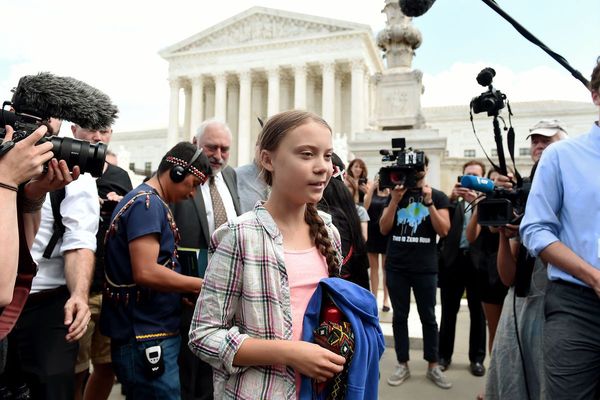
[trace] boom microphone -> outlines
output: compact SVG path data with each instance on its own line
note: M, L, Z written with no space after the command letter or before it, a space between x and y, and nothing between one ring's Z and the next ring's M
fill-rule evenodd
M59 77L47 72L43 72L36 75L23 76L16 87L12 100L12 106L18 114L28 114L46 120L51 117L67 120L87 129L97 130L109 127L113 124L119 109L113 104L108 96L99 90L79 80L69 77Z
M429 10L435 1L436 0L399 0L399 4L402 11L406 16L411 17L417 17L422 15Z
M494 182L489 179L475 176L471 175L463 175L460 181L460 186L477 191L485 193L492 193L494 190Z

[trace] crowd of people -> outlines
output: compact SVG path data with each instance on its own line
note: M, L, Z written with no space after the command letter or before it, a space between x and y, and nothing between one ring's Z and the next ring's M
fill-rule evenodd
M469 311L469 372L482 379L483 392L473 395L484 399L596 399L600 394L600 373L597 368L600 294L600 181L589 177L595 166L600 166L600 129L597 120L589 133L571 139L560 120L543 120L531 128L529 137L533 168L527 179L471 159L463 165L462 175L491 180L498 191L513 192L517 183L531 186L525 210L516 210L509 223L497 226L481 221L484 194L456 182L448 195L428 184L428 158L412 179L385 188L376 173L371 180L364 160L353 158L347 166L333 150L332 129L320 116L294 109L274 115L263 124L252 163L234 169L228 164L233 134L223 121L204 120L191 142L181 142L166 152L155 173L135 189L112 153L97 180L53 157L51 143L35 145L45 133L58 134L62 121L53 118L24 139L13 144L10 125L0 149L0 195L2 202L0 306L18 313L10 325L0 316L0 399L107 399L117 378L127 399L251 399L376 398L380 378L395 387L410 379L408 317L413 297L423 330L423 358L427 363L426 378L444 390L453 386L444 372L452 368L458 311L465 292ZM379 361L385 346L378 313L391 313L396 364L393 374L379 377ZM95 129L73 124L72 137L94 143L111 143L112 128ZM590 87L594 104L600 108L600 57ZM441 300L440 326L435 311L438 293ZM376 299L381 287L383 294L380 310Z

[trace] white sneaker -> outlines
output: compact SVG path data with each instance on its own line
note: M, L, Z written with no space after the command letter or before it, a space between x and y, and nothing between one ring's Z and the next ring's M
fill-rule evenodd
M407 364L403 363L396 366L395 372L387 379L387 383L391 386L397 386L401 384L410 377L410 372Z
M451 389L452 385L446 378L439 365L433 368L427 370L427 378L434 382L438 387L445 389Z

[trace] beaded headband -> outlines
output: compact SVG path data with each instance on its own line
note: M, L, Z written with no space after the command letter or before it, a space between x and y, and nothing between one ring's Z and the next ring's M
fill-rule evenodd
M190 173L196 177L201 180L201 184L203 184L207 181L208 177L202 172L192 165L189 165L187 162L180 159L172 156L168 156L165 160L170 163L177 165L179 165L187 169Z

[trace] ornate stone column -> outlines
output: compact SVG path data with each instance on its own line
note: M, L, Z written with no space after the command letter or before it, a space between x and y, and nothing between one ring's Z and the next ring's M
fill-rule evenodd
M203 99L204 84L204 80L202 76L197 76L192 79L192 88L191 111L191 125L189 134L190 140L194 137L204 117L203 112L204 108Z
M294 80L295 84L294 95L294 109L307 109L307 102L306 98L307 92L307 69L306 65L300 65L294 67Z
M280 70L278 66L267 71L268 79L268 97L267 116L269 117L279 112L280 78Z
M364 81L365 67L362 60L353 60L351 64L351 132L350 132L352 140L356 138L356 133L364 129L364 98Z
M252 88L251 71L241 71L239 74L239 110L238 135L238 165L243 165L248 163L252 160L250 156L254 151L254 143L251 143L251 123L250 119L251 113Z
M322 64L322 117L329 123L333 130L335 130L334 126L335 124L335 62L327 62Z
M225 122L226 120L226 107L227 87L226 74L223 72L215 75L215 119Z
M180 83L179 79L175 78L169 80L170 88L170 105L169 126L167 138L167 148L169 149L174 146L177 141L178 134L179 130L179 101Z

